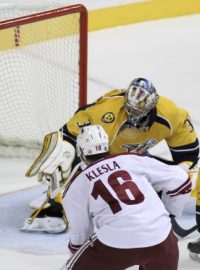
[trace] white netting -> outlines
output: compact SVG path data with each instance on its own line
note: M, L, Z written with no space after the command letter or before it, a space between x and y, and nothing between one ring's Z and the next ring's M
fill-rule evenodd
M0 0L0 21L20 17L25 15L34 14L43 11L47 11L53 9L71 5L76 3L74 2L76 1L64 0L37 0L33 1L25 0L8 1L4 0L5 1Z
M16 27L0 30L0 138L0 156L5 156L9 155L16 156L30 156L34 155L34 148L37 154L44 136L48 133L58 129L70 118L78 107L79 103L79 83L80 47L79 43L80 39L79 31L80 27L80 14L77 13L53 18L26 24ZM15 18L24 15L33 14L40 11L49 10L63 6L63 2L69 1L42 1L42 3L18 5L14 9L5 5L0 6L0 15L1 19ZM31 151L27 151L29 147Z

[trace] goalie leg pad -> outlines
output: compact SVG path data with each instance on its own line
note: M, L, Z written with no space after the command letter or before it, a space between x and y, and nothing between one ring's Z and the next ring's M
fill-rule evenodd
M66 231L67 230L67 226L63 219L64 218L50 217L46 216L48 217L40 218L35 218L31 224L30 220L31 222L31 218L26 219L22 228L21 229L22 231L31 232L38 232L55 233L61 233Z
M47 192L46 198L43 202L41 206L32 213L31 217L26 219L21 229L22 231L35 232L60 233L68 230L68 222L65 215L61 202L61 194L58 194L55 200L49 198L49 197ZM49 207L46 207L46 206L48 202Z

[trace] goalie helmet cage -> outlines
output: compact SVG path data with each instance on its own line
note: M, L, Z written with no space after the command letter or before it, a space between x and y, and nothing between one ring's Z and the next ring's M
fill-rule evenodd
M72 116L79 106L86 104L87 100L87 11L85 7L78 4L39 12L32 14L5 20L0 22L0 79L1 83L0 88L0 156L35 157L40 151L43 139L45 135L62 127L65 122Z

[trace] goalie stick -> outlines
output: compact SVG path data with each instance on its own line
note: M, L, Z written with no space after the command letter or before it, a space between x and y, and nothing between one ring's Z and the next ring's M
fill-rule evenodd
M173 230L177 236L178 236L182 238L183 238L194 232L196 229L197 231L197 225L195 225L189 229L185 229L180 226L177 222L175 218L171 218L171 221Z
M53 199L57 196L57 194L63 190L70 181L72 177L73 177L79 168L80 167L80 163L78 163L73 169L65 182L61 185L59 180L58 179L57 175L56 177L56 172L55 172L51 175L49 175L50 191L50 198Z
M73 169L68 178L66 182L62 187L58 186L53 183L53 184L51 183L55 180L55 176L54 178L52 173L52 175L48 175L50 183L50 188L49 186L50 195L48 191L47 194L46 198L43 202L38 209L35 210L31 217L29 221L29 224L31 224L34 220L44 208L45 204L47 204L50 198L54 198L60 192L62 191L67 184L75 174L80 166L80 163L78 163ZM64 219L66 224L68 224L68 222L66 217L64 214ZM53 196L51 197L51 193L53 193ZM54 187L54 189L51 188Z
M47 205L49 198L49 196L47 192L47 196L46 198L43 202L39 208L34 211L30 218L26 219L24 224L22 228L20 229L23 231L27 231L27 229L33 222L37 217L43 209L46 203Z

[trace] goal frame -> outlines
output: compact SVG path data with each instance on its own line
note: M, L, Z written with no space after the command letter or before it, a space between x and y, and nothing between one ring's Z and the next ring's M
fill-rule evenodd
M15 46L18 47L19 45L17 36L19 27L20 26L44 20L62 16L64 15L76 13L80 13L80 61L79 84L79 106L85 105L87 102L87 58L88 36L88 15L87 10L82 4L72 5L51 10L47 11L40 12L33 14L20 17L2 21L0 21L0 30L7 29L15 26L16 30L13 34L13 39L15 42Z

